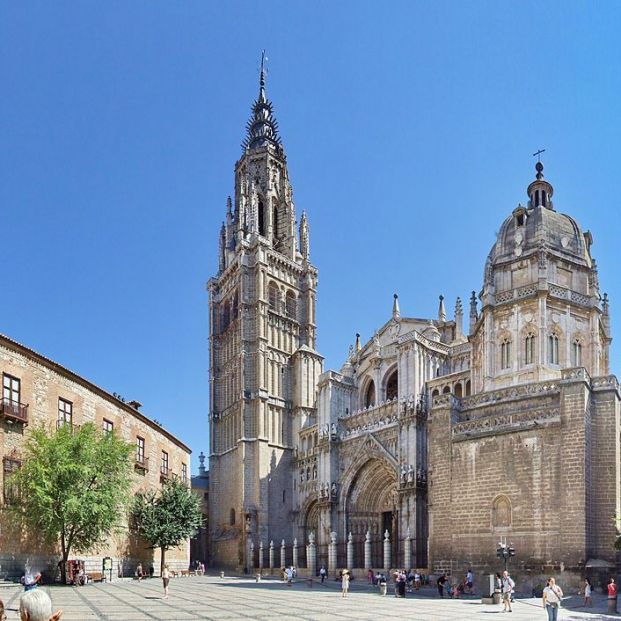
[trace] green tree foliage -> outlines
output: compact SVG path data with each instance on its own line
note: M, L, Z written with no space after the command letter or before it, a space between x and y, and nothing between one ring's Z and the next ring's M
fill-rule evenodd
M161 570L165 566L165 551L179 545L194 535L202 525L203 521L199 498L185 485L177 480L173 480L164 484L158 495L153 490L137 493L132 512L134 527L151 548L161 548Z
M62 556L62 579L65 583L65 567L71 550L85 552L97 546L118 526L119 518L128 502L131 479L130 454L134 448L112 433L102 433L90 422L79 427L67 425L50 434L44 429L34 429L27 443L22 467L11 478L19 492L11 509L30 533L50 544L60 545Z

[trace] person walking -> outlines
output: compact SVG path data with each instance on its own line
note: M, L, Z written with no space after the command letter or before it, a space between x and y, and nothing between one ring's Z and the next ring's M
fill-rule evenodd
M585 578L584 591L584 607L592 607L592 586L590 582L589 578Z
M162 577L164 593L164 599L169 599L169 590L170 574L169 565L165 563L162 573Z
M503 611L508 612L512 612L511 603L511 599L513 591L514 591L515 583L506 570L503 572L502 583L502 591Z
M322 565L319 572L319 573L322 585L323 584L326 577L327 573L326 569L324 565Z
M544 589L543 594L543 606L547 613L548 617L548 621L557 621L558 617L558 611L563 595L561 588L555 583L555 578L549 577L548 584Z
M444 596L444 588L447 582L447 577L445 573L437 579L437 587L439 595L442 599Z
M345 598L348 596L349 586L350 582L350 578L349 571L345 568L342 572L342 597Z
M473 573L471 568L470 567L467 571L465 579L465 585L467 589L469 594L473 594Z
M143 577L144 573L143 570L142 563L139 562L136 569L136 575L138 579L138 581L141 581Z

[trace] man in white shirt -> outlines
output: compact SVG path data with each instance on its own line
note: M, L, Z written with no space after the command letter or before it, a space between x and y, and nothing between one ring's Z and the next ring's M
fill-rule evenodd
M502 591L503 611L512 612L511 603L511 595L514 590L515 583L510 576L507 570L503 571L502 586Z

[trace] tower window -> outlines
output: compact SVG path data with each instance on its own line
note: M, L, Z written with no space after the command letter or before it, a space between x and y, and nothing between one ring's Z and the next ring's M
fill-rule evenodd
M297 314L297 309L296 296L292 291L288 291L286 295L286 313L289 318L295 319Z
M524 360L526 365L533 364L535 360L535 334L527 334L525 341L525 356Z
M268 290L269 306L273 311L278 311L278 288L274 283L270 283Z
M516 216L516 222L517 226L523 226L525 223L525 214L521 213Z
M279 236L278 217L278 210L276 206L274 206L273 209L273 236L275 240L277 240Z
M258 227L260 235L265 235L265 211L263 202L259 199L258 206Z
M573 366L577 367L582 366L582 345L579 339L576 339L573 344L572 349Z
M509 369L511 366L511 344L510 340L506 339L501 343L501 369Z
M548 362L555 365L559 364L559 340L557 334L551 334L548 338Z

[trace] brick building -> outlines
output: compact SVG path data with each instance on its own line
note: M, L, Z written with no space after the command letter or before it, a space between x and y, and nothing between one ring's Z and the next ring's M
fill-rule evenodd
M135 445L133 484L135 491L160 487L168 478L177 477L189 483L190 449L161 426L140 412L140 403L134 401L127 403L46 357L0 334L0 371L2 375L3 391L0 409L0 457L2 461L2 475L3 500L8 501L12 490L7 479L8 474L20 467L24 445L30 429L42 426L52 430L61 425L79 425L90 422L105 430L114 430L127 442ZM85 561L87 571L101 571L103 557L113 558L113 575L132 575L138 562L146 569L152 567L159 573L159 552L147 549L144 543L128 532L126 519L122 533L112 536L105 545L87 554L72 553L71 558ZM6 523L0 522L0 576L22 575L26 562L34 568L54 574L59 557L57 550L41 548L33 541L25 539L20 541L11 536ZM189 562L189 542L167 553L166 558L172 568L187 569Z

